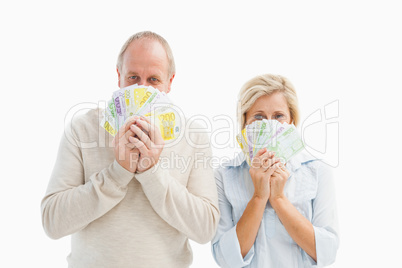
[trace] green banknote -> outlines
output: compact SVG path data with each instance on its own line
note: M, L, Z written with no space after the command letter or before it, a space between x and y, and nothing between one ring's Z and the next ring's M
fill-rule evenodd
M258 120L246 126L236 137L237 141L246 157L249 166L252 159L260 149L267 148L267 150L275 152L275 156L281 159L281 162L286 163L295 155L304 149L304 145L300 137L296 128L293 124L281 123L276 120L268 120L264 119L262 120Z

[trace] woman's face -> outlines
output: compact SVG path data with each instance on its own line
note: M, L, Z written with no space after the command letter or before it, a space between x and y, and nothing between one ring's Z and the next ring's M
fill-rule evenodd
M246 114L246 126L256 120L268 119L277 120L282 123L286 122L290 124L292 120L287 102L283 94L279 92L276 92L270 95L265 95L257 99L254 104Z

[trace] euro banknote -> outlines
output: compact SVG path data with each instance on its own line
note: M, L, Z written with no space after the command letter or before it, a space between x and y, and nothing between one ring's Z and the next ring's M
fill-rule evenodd
M276 120L270 120L265 119L261 120L258 120L246 126L236 137L237 141L246 157L246 159L249 165L259 150L265 148L269 151L275 152L275 156L281 159L283 163L287 162L304 148L304 145L300 137L296 128L293 124L281 123Z
M179 114L166 94L151 86L140 86L136 84L114 91L111 98L107 103L107 107L103 112L103 116L100 121L100 124L110 135L115 136L117 132L124 124L129 117L136 115L143 116L149 118L152 124L156 125L159 129L164 140L171 140L176 138L179 136L181 129L181 119Z

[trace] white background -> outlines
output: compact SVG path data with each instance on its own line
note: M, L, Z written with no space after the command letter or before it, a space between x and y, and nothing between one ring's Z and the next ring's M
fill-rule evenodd
M331 267L391 267L399 263L402 220L400 216L401 194L400 156L401 146L400 105L402 48L401 33L402 19L398 1L262 1L114 1L108 5L105 1L71 1L60 3L53 1L4 1L0 4L1 46L0 52L1 125L2 152L0 197L1 213L0 241L2 250L0 267L66 267L66 257L69 252L69 237L54 241L45 235L41 225L40 206L53 166L66 115L73 106L85 102L96 103L100 100L106 100L117 87L116 58L121 46L132 33L150 29L164 36L172 47L177 67L177 72L170 97L190 116L201 114L211 119L218 114L234 118L238 91L244 82L258 74L271 73L284 75L292 81L298 93L303 120L326 105L338 100L337 117L332 119L338 126L326 141L310 137L312 147L333 148L325 155L335 161L336 185L341 232L341 242L336 263ZM194 255L193 267L216 267L210 252L210 245L192 243ZM214 154L220 157L231 154L234 148L215 149ZM308 133L325 133L325 122L315 130ZM213 122L213 130L224 126L222 122Z

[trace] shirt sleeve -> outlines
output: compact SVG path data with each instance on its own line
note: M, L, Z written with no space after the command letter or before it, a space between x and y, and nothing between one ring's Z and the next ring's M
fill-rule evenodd
M115 161L111 163L108 167L90 176L89 180L85 182L84 168L80 145L76 135L70 124L67 128L61 140L56 161L48 186L45 196L42 200L41 205L42 223L45 231L50 238L57 239L76 232L84 228L90 223L103 215L120 202L124 197L127 191L127 185L135 175L126 170Z
M233 268L246 266L250 264L254 256L254 244L244 259L242 256L239 242L237 237L236 226L233 221L232 214L232 207L225 194L222 176L220 170L215 170L215 177L218 193L218 198L221 215L217 231L215 236L211 243L212 253L217 264L222 267Z
M317 194L313 202L313 213L312 224L314 229L316 246L317 262L313 262L315 261L305 253L305 259L310 267L320 267L327 266L335 262L337 250L339 246L339 230L336 203L334 179L332 171L328 166L320 161L317 161L317 171L318 187Z
M193 164L188 180L187 187L182 184L176 179L170 175L169 170L162 168L157 165L142 173L134 175L141 184L144 192L156 213L163 219L173 227L184 234L190 239L202 244L209 242L213 237L216 231L220 216L218 204L216 186L214 180L212 166L208 163ZM203 160L211 159L211 148L208 146L207 148L197 149L194 154L194 158L201 156ZM209 142L208 135L198 135L199 139L197 144L205 144Z

